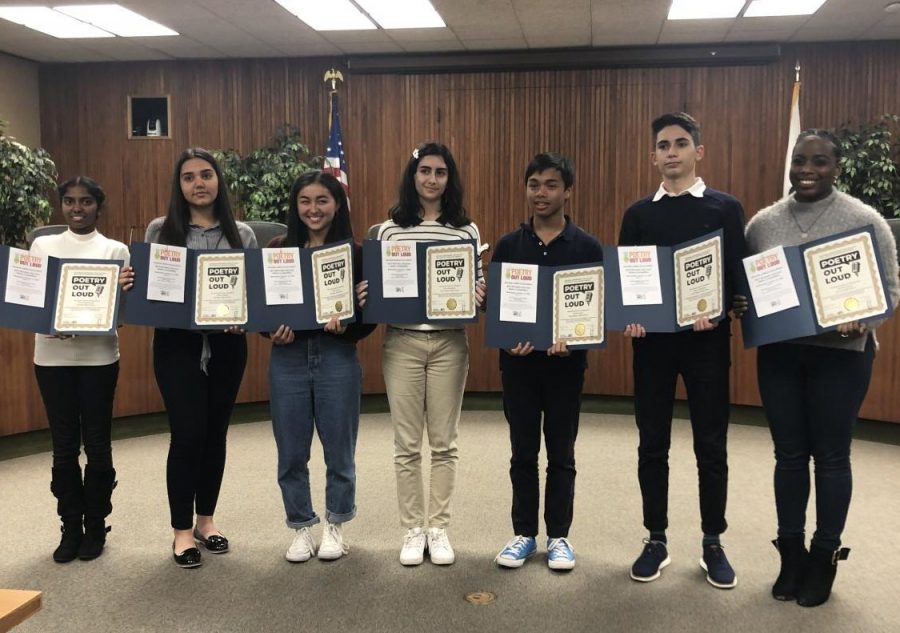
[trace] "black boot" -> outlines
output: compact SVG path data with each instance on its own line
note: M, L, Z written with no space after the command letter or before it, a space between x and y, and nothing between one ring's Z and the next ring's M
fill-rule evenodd
M823 548L813 543L811 545L803 578L798 588L797 595L797 603L802 606L811 607L821 605L829 599L836 573L838 560L847 560L850 551L847 547L834 550Z
M803 536L792 536L788 537L780 537L772 542L779 552L781 561L781 567L779 575L772 588L772 595L776 600L787 601L795 600L798 587L800 583L807 558L808 553L805 547Z
M77 556L83 539L82 520L84 509L83 487L80 467L76 466L72 467L52 467L51 491L57 500L57 511L62 521L60 544L53 553L53 558L56 562L65 563L74 560Z
M101 555L105 544L106 536L111 528L105 525L105 517L112 512L111 495L116 485L114 469L102 470L95 470L89 463L85 470L84 492L85 508L84 526L85 530L83 539L77 555L82 560L92 560Z

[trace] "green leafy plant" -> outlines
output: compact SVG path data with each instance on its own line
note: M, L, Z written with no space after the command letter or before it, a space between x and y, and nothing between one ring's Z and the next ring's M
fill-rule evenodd
M51 206L47 194L56 185L57 169L48 152L41 148L31 149L5 134L6 122L0 120L0 243L17 246L24 244L29 230L50 220Z
M301 140L299 128L288 123L278 127L271 143L255 150L245 157L232 149L215 152L231 192L245 219L284 222L287 213L289 192L294 180L303 173L321 164L320 157L310 156L309 149Z
M841 174L837 182L837 188L860 199L875 208L885 217L890 218L900 216L900 167L897 162L900 157L900 140L895 140L892 132L900 123L900 115L885 114L878 121L854 127L844 126L834 131L842 143Z

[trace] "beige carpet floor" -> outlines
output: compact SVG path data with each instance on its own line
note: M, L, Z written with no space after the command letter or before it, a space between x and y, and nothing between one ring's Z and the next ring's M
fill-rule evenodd
M171 559L165 484L166 434L118 441L113 446L119 477L107 550L99 560L58 565L49 558L59 534L49 487L49 454L34 455L0 462L0 587L43 590L44 608L16 630L26 632L184 631L201 632L309 631L567 631L900 632L900 548L894 531L900 522L900 447L861 441L854 442L855 495L844 542L854 550L839 572L831 602L813 610L771 600L768 590L777 572L777 553L769 543L775 529L771 473L773 459L770 439L765 428L733 425L729 436L731 478L726 549L740 579L737 589L722 592L707 584L699 567L700 540L696 480L688 423L676 420L673 436L669 541L673 563L656 583L640 584L629 580L628 569L641 547L640 501L635 472L637 436L631 416L583 414L579 439L576 508L571 538L577 553L577 568L570 573L552 573L539 555L518 570L499 570L491 560L510 535L507 428L501 413L465 411L461 425L459 473L451 538L458 554L455 566L404 568L396 561L402 532L398 525L392 462L392 435L388 414L363 415L358 448L358 517L344 528L352 553L338 562L290 564L282 558L293 534L283 524L283 511L275 477L275 448L268 422L233 426L229 439L229 458L217 519L234 548L227 556L205 556L203 568L187 571L176 568ZM324 469L318 444L311 463L316 507L323 512ZM463 595L474 590L495 592L497 601L484 607L466 603Z

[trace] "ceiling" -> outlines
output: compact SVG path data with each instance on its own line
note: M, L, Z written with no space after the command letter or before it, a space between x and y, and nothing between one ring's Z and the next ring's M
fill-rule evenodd
M670 0L432 0L448 27L436 29L316 32L271 0L118 0L118 3L179 32L180 36L150 38L58 39L0 19L0 51L39 62L92 62L216 58L295 57L536 49L547 48L639 46L722 43L767 42L773 43L900 39L900 11L888 14L883 8L892 0L829 0L811 17L748 18L666 22ZM31 0L0 0L0 5L50 5L88 3L95 0L61 0L42 2ZM320 0L324 9L329 0Z

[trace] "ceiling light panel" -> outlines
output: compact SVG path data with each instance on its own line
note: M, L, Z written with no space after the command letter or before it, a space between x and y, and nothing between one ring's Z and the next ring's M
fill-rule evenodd
M730 18L736 18L744 5L746 0L673 0L668 15L668 20L684 20Z
M810 15L814 13L824 4L826 0L754 0L749 6L747 10L744 14L744 17L770 17L804 15Z
M429 0L354 0L365 11L384 29L435 28L445 27L446 25Z
M115 36L111 33L100 29L58 12L54 11L47 7L7 7L0 7L0 18L2 18L55 37L65 39L88 38L106 38Z
M365 30L372 30L377 28L375 24L348 0L328 0L324 3L320 0L276 0L276 2L316 31Z
M178 35L178 33L139 14L117 4L97 4L95 5L71 5L54 7L54 10L95 26L104 30L123 37L137 37L170 36Z

